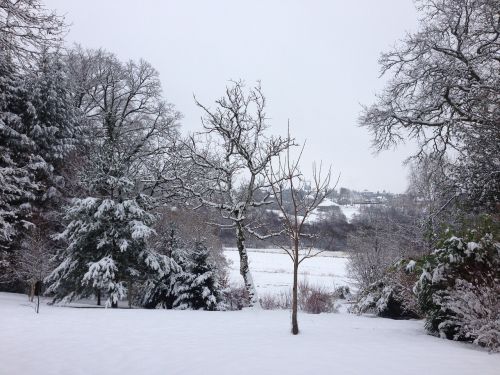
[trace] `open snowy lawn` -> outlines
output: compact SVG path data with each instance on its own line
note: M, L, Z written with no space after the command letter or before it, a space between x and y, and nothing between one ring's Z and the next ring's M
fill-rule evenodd
M270 294L291 289L293 278L293 265L289 257L283 250L277 249L248 249L250 267L259 295ZM340 285L347 285L349 281L346 275L346 270L347 258L345 254L340 252L323 252L312 258L306 260L299 267L299 280L306 280L311 284L318 285L330 289ZM227 259L231 260L230 269L230 280L235 283L242 283L242 278L239 273L239 255L236 248L226 248L224 253Z
M301 334L295 337L289 334L289 313L285 311L255 311L221 312L111 309L54 307L42 305L40 314L36 315L23 295L0 293L0 375L87 374L91 375L106 374L240 374L336 374L375 375L380 374L499 375L500 355L492 355L471 345L447 341L425 335L422 321L400 321L343 314L300 315Z

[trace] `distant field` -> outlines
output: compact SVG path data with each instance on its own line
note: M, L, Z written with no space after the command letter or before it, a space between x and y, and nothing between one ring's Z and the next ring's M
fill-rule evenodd
M248 249L250 264L250 268L258 290L259 294L272 294L290 290L293 280L291 260L283 250L279 249ZM349 284L349 280L346 274L346 266L348 260L345 253L341 252L323 252L312 258L307 259L299 266L299 280L306 280L311 284L319 285L330 289L336 286ZM236 248L226 248L224 253L226 257L230 262L230 280L235 283L242 283L242 279L239 273L239 255Z

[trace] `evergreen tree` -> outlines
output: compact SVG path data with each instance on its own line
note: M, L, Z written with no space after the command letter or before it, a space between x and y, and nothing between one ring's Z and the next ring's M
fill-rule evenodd
M31 203L39 187L35 181L34 176L38 164L41 160L32 152L34 143L25 130L25 121L33 116L34 110L27 97L27 92L23 80L15 71L13 66L4 54L0 50L0 188L0 275L7 275L11 265L12 252L18 242L22 229L30 226Z
M193 309L216 310L218 305L220 290L220 286L217 279L215 267L209 258L209 252L206 246L201 242L196 242L194 251L190 255L190 260L188 266L189 279L188 284L188 290L185 294L189 296L185 303Z
M0 142L1 154L0 171L2 190L0 200L0 243L4 249L8 247L23 251L21 237L29 236L30 231L20 231L19 227L38 227L47 239L54 233L61 202L55 197L60 197L64 183L61 173L64 158L74 148L77 119L75 110L70 101L68 85L63 73L63 65L56 55L42 54L36 68L22 78L13 69L13 65L3 58L0 69L2 91L0 115L2 119L0 130L2 136ZM3 274L10 275L16 265L9 261L8 271Z
M141 305L147 308L155 308L159 306L163 308L170 309L176 307L183 302L183 298L178 298L178 294L184 289L184 282L186 275L181 266L185 264L185 259L183 255L185 251L184 247L177 234L175 226L171 223L167 237L160 236L153 246L158 253L162 254L170 260L170 272L166 273L155 279L152 279L145 283L142 289L142 293Z
M26 86L29 93L29 100L35 111L35 115L31 119L27 132L34 142L34 150L43 162L38 170L37 178L43 187L40 191L38 199L41 206L54 198L63 194L64 182L62 171L64 167L64 160L75 148L79 131L79 123L81 119L72 102L70 87L63 62L59 55L45 52L40 55L36 67L28 77Z
M185 242L179 237L175 225L171 224L164 243L156 244L156 248L166 255L174 266L170 268L171 272L166 274L156 281L152 280L144 291L144 299L142 305L149 308L154 308L160 306L167 309L195 309L216 310L218 306L220 289L216 275L216 268L209 258L209 252L206 246L201 242L195 242L194 249L189 250Z
M161 279L175 268L167 257L147 248L146 241L154 232L151 226L154 217L147 212L148 198L142 195L133 198L122 200L116 200L104 198L75 198L67 210L67 217L70 221L64 232L58 236L69 244L57 255L61 263L47 279L51 284L47 292L54 295L56 300L71 300L90 296L97 292L104 293L109 296L107 304L116 307L119 300L130 294L131 284L146 285L155 279Z
M169 303L168 308L179 309L189 309L191 296L190 285L192 277L190 272L189 253L185 242L176 238L177 234L173 226L170 234L172 234L172 238L170 242L172 259L179 265L180 270L170 276Z

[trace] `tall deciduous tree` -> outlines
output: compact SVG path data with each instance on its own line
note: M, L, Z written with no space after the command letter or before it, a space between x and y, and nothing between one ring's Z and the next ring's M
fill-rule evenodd
M419 31L409 35L391 51L383 54L380 60L383 74L391 74L391 78L375 104L364 109L360 122L372 132L375 147L379 150L401 143L408 138L417 140L419 146L417 157L427 153L444 154L452 150L451 155L454 160L451 180L459 193L465 192L474 205L482 204L494 209L500 195L500 75L500 8L497 0L445 0L441 1L419 0L417 5L422 17Z
M2 0L0 4L0 49L9 59L13 63L21 67L30 67L35 62L36 56L43 51L60 45L65 28L63 19L53 12L46 9L40 0Z
M223 227L236 229L236 243L240 258L240 270L250 301L250 306L260 306L249 266L247 250L245 244L246 235L255 233L247 214L250 209L273 203L268 194L257 199L256 193L266 186L265 171L273 158L289 147L290 139L270 137L265 133L268 128L265 112L266 101L259 84L246 92L244 84L239 81L226 88L225 96L216 101L216 109L211 109L197 101L195 102L204 113L202 120L204 131L193 135L183 144L181 158L189 161L189 169L185 168L176 176L188 196L200 204L219 211L226 223Z

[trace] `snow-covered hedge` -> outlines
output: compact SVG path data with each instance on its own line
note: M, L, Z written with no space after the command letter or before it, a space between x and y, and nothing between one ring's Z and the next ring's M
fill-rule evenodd
M468 230L459 237L450 235L430 254L414 260L404 260L387 269L381 279L364 288L358 293L357 300L350 310L355 313L373 313L381 317L400 318L425 317L426 322L425 326L429 333L445 338L460 341L468 341L493 350L500 350L500 244L492 221L487 220L478 229Z
M479 240L477 232L472 231L463 237L451 237L444 241L441 247L419 261L420 277L414 289L419 301L419 305L426 315L426 327L429 332L445 338L462 341L471 341L479 345L486 346L492 349L499 348L500 329L500 244L491 233L483 235Z
M412 288L416 280L415 276L411 271L404 268L400 262L388 270L384 277L378 281L373 283L359 292L357 296L357 300L350 309L351 312L359 314L368 313L373 313L381 317L400 319L417 318L423 316L419 308L417 298L413 292Z

